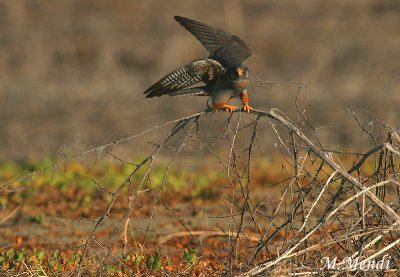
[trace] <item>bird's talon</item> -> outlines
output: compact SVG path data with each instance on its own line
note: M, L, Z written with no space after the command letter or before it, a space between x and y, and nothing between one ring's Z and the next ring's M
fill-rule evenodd
M255 110L253 108L246 103L245 103L243 107L244 111L247 111L249 114L250 110Z
M221 107L225 108L226 112L234 113L233 112L234 109L238 109L238 107L230 105L228 105L226 104Z

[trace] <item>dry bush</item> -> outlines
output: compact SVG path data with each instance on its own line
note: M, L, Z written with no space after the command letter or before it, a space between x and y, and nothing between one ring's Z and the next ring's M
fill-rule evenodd
M139 134L124 138L114 138L112 142L96 147L90 147L79 155L65 156L50 168L39 170L26 177L63 167L68 160L77 159L88 165L99 163L104 157L109 157L121 163L127 163L121 152L121 147L141 136L149 136L155 133L156 139L167 129L164 138L154 145L154 150L138 163L130 163L132 169L115 191L109 191L98 182L99 189L109 195L107 206L97 218L72 219L74 223L85 221L90 227L85 241L76 248L81 249L82 257L73 274L102 273L107 264L125 264L119 256L129 253L146 253L147 246L155 242L161 248L170 240L196 240L216 236L221 238L221 245L207 245L192 263L182 270L169 270L165 266L154 274L206 274L206 266L200 262L211 258L222 266L217 271L224 275L234 275L255 276L269 274L283 275L355 273L347 267L343 259L349 257L365 262L379 259L386 255L390 255L390 267L387 272L394 272L399 264L399 248L400 237L398 233L400 189L399 176L400 137L399 131L385 125L368 115L369 123L365 126L352 110L348 110L361 132L371 140L371 147L362 153L326 149L318 137L318 133L298 107L299 116L295 123L278 110L265 111L253 110L248 114L238 110L226 118L216 137L207 133L207 121L220 117L221 113L204 111L154 127ZM187 166L186 158L198 152L211 154L215 170L224 176L219 186L225 186L228 195L217 204L226 211L226 215L210 214L209 218L218 217L221 223L207 229L196 229L183 219L173 207L162 199L171 168L177 164L181 167ZM252 187L258 170L272 170L258 164L270 154L260 152L260 144L277 141L276 147L286 159L280 166L281 181L273 186ZM145 189L151 192L151 202L145 224L139 227L140 205ZM165 233L153 228L153 219L166 216L167 223L179 226L177 232ZM155 164L160 161L164 167L162 178L155 179L152 175ZM326 257L337 258L337 264L343 269L329 270L326 266ZM259 128L269 128L271 137L267 138L258 136ZM275 193L279 186L279 196L272 203L269 195L272 189ZM126 264L128 274L138 274L135 269ZM107 239L100 238L107 228L110 233ZM95 163L88 158L92 154L96 156ZM115 203L125 202L123 209ZM12 183L2 185L2 190ZM378 127L370 130L371 124ZM372 271L376 275L382 272ZM120 212L116 217L115 210Z

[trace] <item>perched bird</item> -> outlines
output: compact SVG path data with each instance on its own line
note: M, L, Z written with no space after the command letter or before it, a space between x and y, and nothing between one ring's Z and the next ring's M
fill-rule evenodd
M241 39L218 28L193 20L175 15L174 19L195 36L210 53L209 58L195 60L188 64L173 71L165 76L160 80L145 91L146 98L165 95L174 96L199 95L204 96L208 96L212 104L208 106L214 110L223 108L230 112L237 108L236 106L228 105L228 102L231 98L238 97L242 100L244 110L248 112L252 109L248 104L248 97L247 88L250 82L249 78L250 74L247 66L242 63L250 56L252 51L246 43ZM198 83L204 83L200 87Z

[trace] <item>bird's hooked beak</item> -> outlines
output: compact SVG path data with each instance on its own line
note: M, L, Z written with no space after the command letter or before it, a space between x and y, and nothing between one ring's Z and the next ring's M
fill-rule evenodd
M246 69L242 68L237 68L236 71L238 76L241 77L246 75Z

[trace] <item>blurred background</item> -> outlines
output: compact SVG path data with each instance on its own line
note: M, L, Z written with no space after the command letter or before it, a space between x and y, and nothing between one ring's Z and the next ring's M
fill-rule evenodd
M365 110L389 125L399 128L400 78L400 2L393 0L373 1L367 0L343 1L227 1L139 1L71 0L67 1L0 1L0 160L33 159L55 155L60 147L64 146L72 152L85 148L84 143L98 145L110 140L110 135L129 136L166 121L189 115L205 108L206 99L198 97L176 98L169 97L145 99L142 92L165 74L194 59L206 57L207 53L194 37L173 20L174 15L189 17L221 28L239 36L251 45L254 53L246 62L256 79L279 83L271 85L254 81L250 94L250 103L254 108L266 110L277 107L295 120L299 117L295 104L298 87L297 82L309 85L301 90L298 99L300 109L317 128L328 145L357 145L362 132L345 108L349 105L356 113L362 114ZM218 130L220 123L209 118L206 123ZM368 124L368 118L361 118L362 124Z

